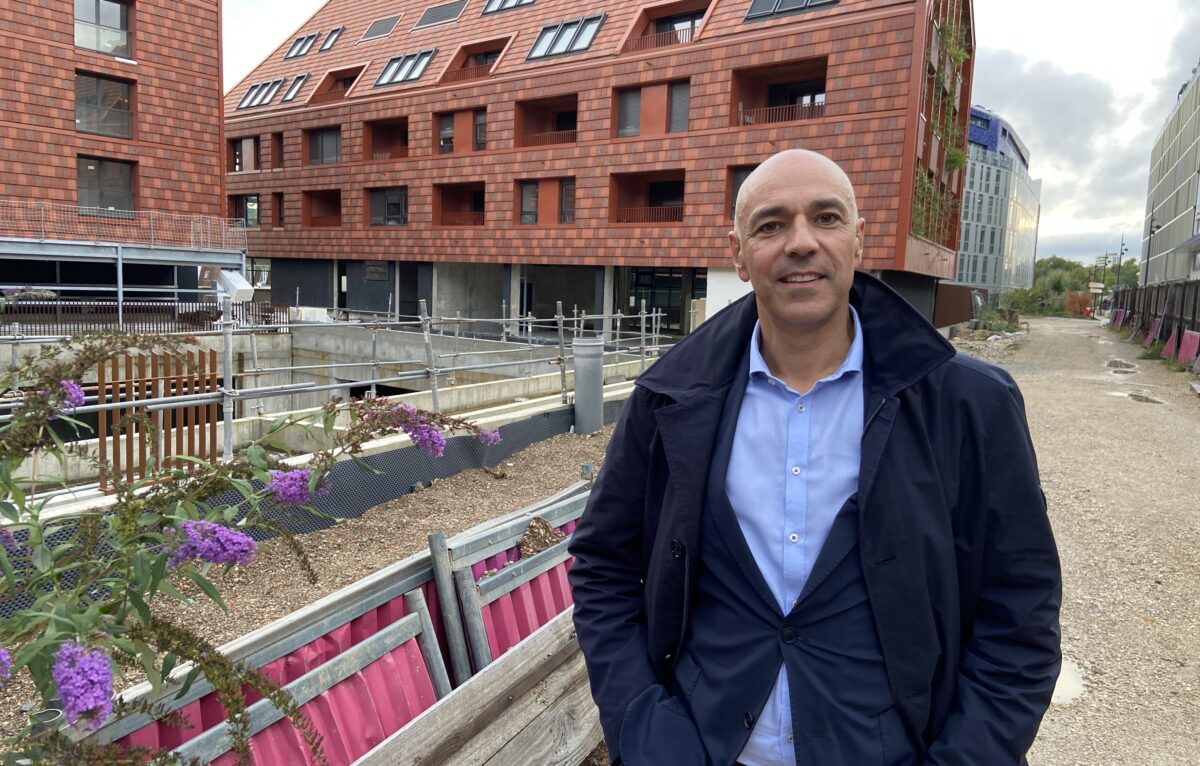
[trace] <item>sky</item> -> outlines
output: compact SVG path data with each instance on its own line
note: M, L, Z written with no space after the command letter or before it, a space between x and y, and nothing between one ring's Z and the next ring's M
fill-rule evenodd
M1031 176L1043 179L1038 258L1056 255L1090 264L1102 254L1117 252L1123 234L1130 254L1136 256L1141 246L1151 147L1175 103L1177 93L1200 61L1200 4L1193 0L1140 0L1134 4L1112 0L974 0L977 51L972 102L990 109L1008 121L1029 148ZM223 0L225 87L232 88L324 4L324 0Z

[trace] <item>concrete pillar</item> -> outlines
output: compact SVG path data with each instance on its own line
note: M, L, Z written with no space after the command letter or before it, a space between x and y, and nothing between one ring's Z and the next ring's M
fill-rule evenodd
M603 429L603 362L604 342L603 338L579 337L573 340L575 399L574 404L575 432L579 434L591 434Z
M521 303L521 285L523 268L521 264L515 263L506 267L505 273L508 308L508 333L515 334L516 324L513 320L518 314Z
M601 294L596 304L601 312L606 317L603 321L603 334L604 338L610 338L614 330L614 323L611 317L615 312L615 267L611 265L605 265L598 279Z

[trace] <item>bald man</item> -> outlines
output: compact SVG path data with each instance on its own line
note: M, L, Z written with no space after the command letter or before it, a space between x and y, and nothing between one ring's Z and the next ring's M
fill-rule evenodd
M711 318L641 376L614 432L599 480L571 543L574 619L612 761L625 766L934 766L1019 766L1050 701L1060 663L1058 618L1061 576L1020 394L1007 373L957 353L921 315L884 284L861 271L865 229L847 174L821 154L794 150L771 156L748 177L739 193L729 251L735 270L754 292Z

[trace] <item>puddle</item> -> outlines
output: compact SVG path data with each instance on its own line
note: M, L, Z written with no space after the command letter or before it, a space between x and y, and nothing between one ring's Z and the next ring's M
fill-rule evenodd
M1117 359L1109 359L1105 365L1106 367L1120 370L1132 370L1136 368L1136 365L1132 363Z
M1134 374L1137 372L1135 370L1127 369L1115 369L1111 370L1111 374L1119 374L1123 375Z
M1161 401L1145 395L1131 392L1127 394L1129 398L1135 401L1143 403L1160 404L1164 403Z
M1085 694L1086 688L1080 667L1072 660L1064 658L1061 670L1052 698L1052 704L1061 705L1067 705L1077 700Z

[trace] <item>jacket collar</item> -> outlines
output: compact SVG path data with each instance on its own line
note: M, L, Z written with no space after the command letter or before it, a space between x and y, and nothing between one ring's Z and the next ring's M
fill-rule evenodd
M954 356L955 350L916 309L880 280L862 272L856 272L850 299L859 315L865 343L864 367L872 394L891 395L909 386ZM727 307L678 343L638 379L638 385L679 402L724 391L731 385L758 317L755 299L752 292Z

